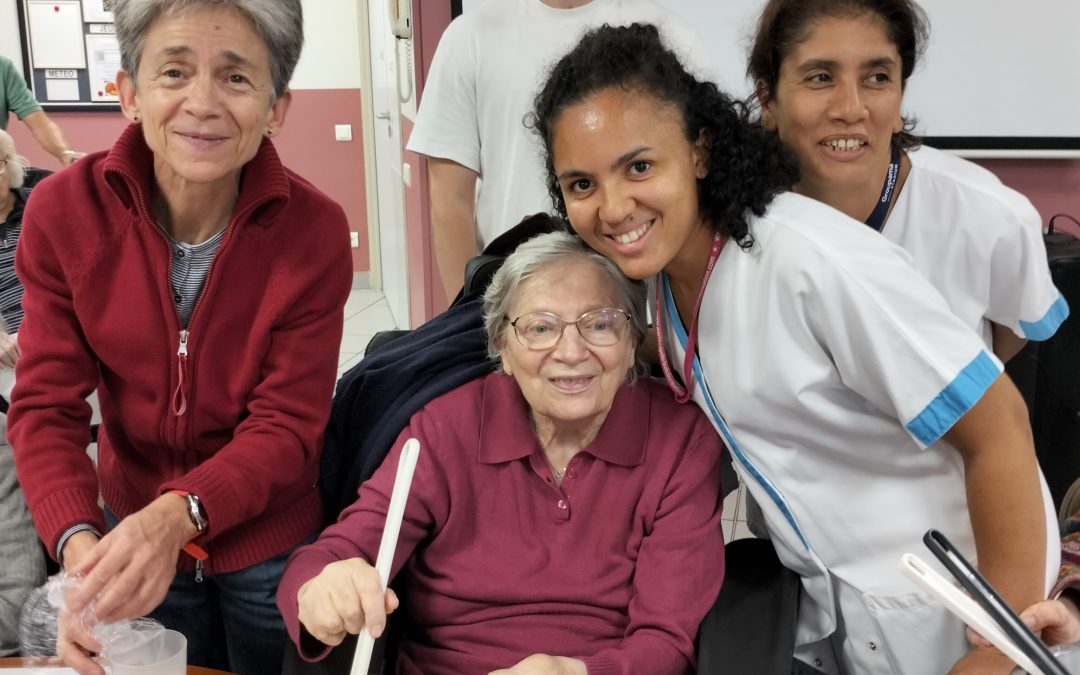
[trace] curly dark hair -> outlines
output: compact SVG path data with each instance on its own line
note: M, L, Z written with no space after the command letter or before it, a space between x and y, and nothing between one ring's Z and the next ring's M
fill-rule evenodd
M747 74L755 83L756 93L752 99L771 100L776 90L782 63L797 45L807 39L812 24L825 18L875 16L881 19L889 39L896 47L901 59L901 86L903 90L924 52L929 33L929 23L924 11L914 0L770 0L763 10L758 22L748 61ZM915 134L916 118L904 117L903 129L893 137L893 142L903 149L912 149L921 145L921 139Z
M675 54L665 47L656 26L638 23L620 27L604 25L586 33L575 47L555 64L537 96L527 122L540 136L545 146L548 188L556 211L566 219L567 211L552 161L553 135L556 122L565 109L602 90L615 87L635 92L676 109L680 114L686 139L693 144L703 137L708 151L708 174L698 181L698 208L706 222L746 249L754 244L746 219L748 210L760 217L775 195L789 189L798 179L797 162L773 133L764 130L751 120L745 106L720 91L714 83L700 80L686 70Z

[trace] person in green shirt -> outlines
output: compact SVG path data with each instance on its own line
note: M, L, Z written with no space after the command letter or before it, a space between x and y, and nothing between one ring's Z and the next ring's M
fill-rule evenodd
M63 166L67 166L86 154L72 150L68 146L58 125L46 115L12 62L0 55L0 130L6 130L10 112L14 113L29 129L37 142L44 150L58 159Z

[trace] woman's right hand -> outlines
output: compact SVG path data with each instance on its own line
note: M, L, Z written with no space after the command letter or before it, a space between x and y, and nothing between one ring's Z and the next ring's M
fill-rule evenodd
M311 636L330 647L341 643L347 634L357 634L366 626L372 637L378 638L384 630L387 616L400 605L396 594L388 588L384 593L377 570L362 558L353 558L328 564L321 573L301 586L297 593L299 621Z
M7 368L14 368L21 354L17 339L17 335L0 331L0 367Z

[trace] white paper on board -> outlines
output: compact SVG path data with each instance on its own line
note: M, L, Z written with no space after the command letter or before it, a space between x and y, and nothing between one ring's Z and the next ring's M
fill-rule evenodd
M81 7L79 0L28 0L27 7L29 33L33 68L85 68L86 64Z
M97 102L118 102L118 88L116 84L116 75L121 66L121 56L116 36L111 34L86 35L85 40L88 59L88 75L91 100Z
M80 101L79 92L78 81L69 79L45 79L45 102Z

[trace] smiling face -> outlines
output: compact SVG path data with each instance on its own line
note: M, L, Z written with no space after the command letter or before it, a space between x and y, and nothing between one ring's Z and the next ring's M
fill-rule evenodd
M554 430L558 435L568 429L580 429L582 437L595 434L606 417L616 393L625 381L634 363L634 345L629 328L615 345L599 347L586 342L575 327L567 326L555 346L542 350L531 350L520 343L511 327L507 325L500 351L503 370L514 377L531 409L533 420L539 430ZM620 308L617 291L611 278L595 263L584 257L575 257L541 267L523 283L508 316L511 320L532 312L549 312L566 321L573 321L586 312L607 307Z
M176 15L166 15L154 22L148 30L138 70L138 83L122 71L118 77L121 105L126 116L133 121L141 121L145 140L155 155L155 172L160 186L183 183L213 184L219 181L237 183L242 167L254 157L267 130L277 130L283 124L289 101L288 93L274 101L268 50L249 20L233 8L198 7Z
M552 161L572 227L592 248L614 261L626 275L639 280L687 262L702 250L707 255L713 232L699 214L697 181L707 173L705 144L688 142L679 111L636 90L602 89L559 113L552 125Z
M763 107L763 124L775 129L799 159L802 176L796 191L832 204L838 192L865 191L872 203L879 190L890 159L892 137L904 128L900 110L902 100L901 59L880 18L872 14L849 17L829 17L812 24L806 37L782 61L776 89Z

